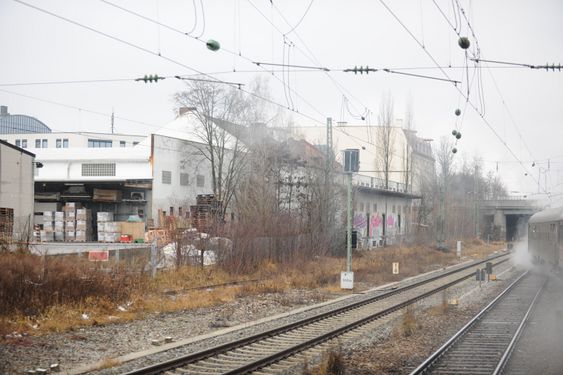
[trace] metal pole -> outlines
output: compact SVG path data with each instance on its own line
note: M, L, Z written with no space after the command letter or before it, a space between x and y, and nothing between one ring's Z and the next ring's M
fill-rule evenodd
M347 261L346 268L347 272L352 272L352 251L351 247L352 243L352 173L348 173L347 200Z

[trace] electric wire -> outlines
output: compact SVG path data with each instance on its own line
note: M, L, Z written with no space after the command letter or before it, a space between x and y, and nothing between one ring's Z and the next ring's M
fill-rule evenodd
M530 174L527 167L524 165L520 159L514 152L507 143L494 128L490 122L479 112L479 110L472 101L468 98L467 102L474 111L478 114L481 119L486 125L493 133L496 137L505 147L509 152L519 163L526 173L528 175L537 183L538 182L533 175ZM433 55L427 50L410 30L385 2L384 0L378 0L383 6L422 49L433 62L436 66L440 66ZM449 79L451 79L445 70L440 68L440 71ZM463 95L465 96L463 92L454 84L455 89ZM545 191L548 195L549 198L549 192Z
M108 5L112 6L125 12L134 15L143 19L149 22L156 23L169 30L175 32L193 39L198 41L202 43L207 43L197 37L190 35L174 27L170 26L121 6L107 0L99 0ZM314 111L320 115L324 117L326 116L314 106L300 94L296 92L290 88L287 88L290 92L293 91L297 97L298 97ZM224 47L222 46L220 50L233 55L233 56L237 56L249 62L253 60L241 54ZM276 75L274 74L272 75L280 82L285 85L285 82ZM302 113L299 111L290 109L289 105L285 108L291 110L296 113ZM267 21L271 23L264 14L260 12L260 13ZM260 10L251 3L255 8L258 12ZM262 67L264 72L270 72ZM281 33L279 29L277 30Z
M124 44L152 55L157 56L167 61L203 75L219 83L227 83L210 75L183 63L163 55L159 55L156 52L139 45L127 41L96 29L47 10L28 3L22 0L12 0L18 3L62 20L106 37L113 40ZM252 96L269 103L291 111L317 123L324 124L324 122L302 112L293 110L281 104L252 92L239 87L240 90ZM321 116L326 117L319 111L313 107Z

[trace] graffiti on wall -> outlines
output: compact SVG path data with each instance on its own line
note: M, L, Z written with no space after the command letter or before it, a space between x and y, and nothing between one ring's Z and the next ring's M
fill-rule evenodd
M355 229L362 229L366 227L367 225L367 219L365 214L358 213L360 214L355 214L354 218L353 225Z

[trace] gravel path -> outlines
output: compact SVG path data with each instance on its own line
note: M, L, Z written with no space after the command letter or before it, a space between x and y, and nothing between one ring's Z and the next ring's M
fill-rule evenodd
M504 372L503 373L512 375L519 374L532 374L559 375L563 374L563 279L556 277L551 277L545 289L540 297L535 308Z

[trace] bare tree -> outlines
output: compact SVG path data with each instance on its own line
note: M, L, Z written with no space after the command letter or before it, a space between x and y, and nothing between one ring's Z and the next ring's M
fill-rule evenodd
M392 95L386 95L382 100L379 110L378 118L379 132L377 140L378 149L378 156L377 160L379 167L383 174L386 189L389 189L390 172L393 159L393 154L394 140L392 123L393 125L394 109Z
M211 169L211 176L213 193L218 201L222 202L220 216L223 220L227 208L233 197L246 156L246 147L241 141L239 132L245 131L245 127L252 122L260 120L266 115L266 111L260 104L256 98L263 95L246 95L241 91L233 87L218 83L203 81L188 81L186 90L175 94L175 101L180 106L192 108L199 124L194 131L195 135L201 140L203 146L199 150L202 156L209 161ZM265 87L263 81L257 81L252 89L255 93L264 91ZM235 128L228 129L222 125L227 124L238 124Z

